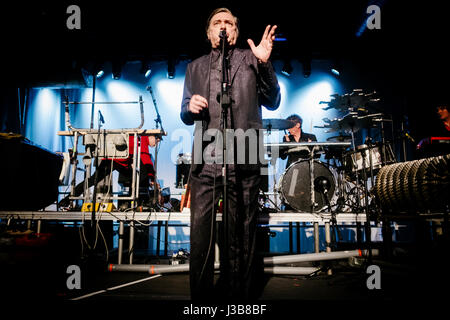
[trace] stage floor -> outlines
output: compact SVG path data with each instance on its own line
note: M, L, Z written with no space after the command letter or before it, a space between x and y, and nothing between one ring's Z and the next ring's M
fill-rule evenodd
M177 273L154 275L144 272L108 272L108 263L117 263L117 250L109 252L109 262L105 258L105 250L100 246L94 252L81 258L79 235L74 228L64 228L64 237L57 238L46 245L37 243L33 246L24 242L21 246L8 244L5 237L0 243L0 292L4 306L10 303L25 305L36 304L55 308L61 306L65 310L89 310L93 307L103 306L96 311L114 313L114 309L130 310L130 306L143 311L155 308L164 309L168 319L198 319L194 317L184 317L186 312L199 305L190 300L188 273ZM415 307L444 306L448 299L446 291L450 284L446 258L448 257L448 243L441 240L434 242L417 242L405 244L394 243L389 255L382 251L379 256L374 257L371 264L380 267L380 289L368 289L367 282L370 276L367 272L368 264L361 257L356 265L348 259L335 260L331 262L298 263L294 266L333 267L331 276L325 271L312 276L272 275L266 274L261 281L261 291L258 300L232 302L268 307L272 318L279 320L279 314L311 314L311 309L319 315L345 311L362 312L395 308L400 312ZM144 251L135 251L133 264L169 264L169 258L151 256ZM80 288L69 289L68 283L73 284L73 272L67 269L71 266L78 266L80 270ZM229 305L227 301L212 301L223 309L226 313ZM124 252L123 260L127 263L128 253ZM336 250L348 250L352 248L341 247ZM30 308L26 310L32 313L34 309ZM256 317L263 320L269 317ZM84 253L89 252L85 246ZM225 319L227 314L221 314Z
M76 302L80 303L126 301L175 301L188 303L190 299L189 288L189 277L187 273L173 273L154 276L144 272L107 272L107 265L99 258L94 257L83 261L76 261L80 267L80 288L68 289L67 284L72 273L67 271L70 262L65 259L63 255L39 256L39 252L3 252L1 256L0 279L2 296L7 299L24 301L43 300L57 302ZM410 255L402 250L398 251L397 255L388 260L374 256L372 263L380 268L380 281L381 289L368 289L366 282L370 276L367 272L367 264L357 265L350 264L348 259L331 262L332 275L328 275L325 271L312 276L273 275L265 274L259 301L349 301L389 302L419 300L423 301L447 299L448 295L440 292L444 288L448 288L449 278L443 255L437 255L438 251L433 250L419 255ZM296 266L312 266L314 263L303 263ZM313 266L325 266L325 262L316 263ZM136 257L136 263L143 261ZM167 264L166 259L160 263Z

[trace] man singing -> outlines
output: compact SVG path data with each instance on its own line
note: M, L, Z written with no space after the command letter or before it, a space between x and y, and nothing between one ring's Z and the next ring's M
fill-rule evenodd
M259 186L261 181L260 174L260 163L251 163L246 155L245 163L232 161L240 155L235 155L226 158L227 195L226 214L227 226L221 225L227 234L219 233L220 263L220 277L214 291L214 271L215 215L217 203L224 190L222 165L220 161L211 162L193 159L189 182L191 193L191 218L190 286L192 299L231 298L255 298L252 290L256 267L256 234ZM228 8L220 8L213 11L207 20L206 33L212 48L210 53L191 62L187 67L181 111L181 120L188 125L196 124L196 130L200 127L202 131L215 129L220 132L224 120L227 128L247 132L251 130L257 131L262 128L261 105L271 110L278 108L280 101L280 90L276 76L269 60L272 50L276 26L267 26L258 46L251 39L247 40L250 49L242 49L235 47L239 33L238 20ZM221 159L216 143L220 137L207 143L196 137L194 141L194 150L212 150L211 155ZM221 119L222 111L221 100L223 76L222 72L227 72L227 87L230 98L230 104L227 108L227 119ZM255 150L250 141L246 141L245 151ZM229 67L223 70L222 50ZM227 239L225 246L223 238Z

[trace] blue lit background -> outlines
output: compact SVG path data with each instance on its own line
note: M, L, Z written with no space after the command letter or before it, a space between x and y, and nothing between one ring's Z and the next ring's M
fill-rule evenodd
M97 79L95 96L97 101L138 101L141 94L144 101L145 129L154 129L156 114L150 93L145 89L150 85L153 90L164 129L168 134L161 143L158 155L158 175L163 187L170 187L172 194L180 194L181 190L175 188L176 176L176 160L178 153L191 153L193 126L184 126L179 115L187 60L176 63L175 76L172 80L167 77L167 61L160 61L149 64L152 70L150 77L146 78L140 71L141 62L128 63L123 66L120 80L113 79L110 64L104 65L104 75ZM337 116L335 109L324 111L322 101L329 101L333 93L344 94L339 78L331 72L330 63L325 61L312 61L312 74L307 78L303 77L302 64L297 61L292 61L293 71L289 77L280 72L283 66L282 61L275 61L274 66L278 76L282 98L280 107L274 111L263 109L263 118L285 118L294 113L299 114L303 119L303 131L317 135L318 141L325 141L330 136L335 135L313 127L323 125L322 119L326 117L331 119ZM31 90L26 117L26 138L52 151L64 152L73 145L73 138L57 136L57 131L65 129L63 96L68 96L70 101L81 101L90 102L92 98L92 88L36 88ZM136 128L140 122L139 104L131 105L96 105L94 127L98 128L98 109L105 119L104 129L127 128ZM91 119L91 104L71 106L71 121L73 126L79 128L89 128ZM169 229L171 243L180 243L185 248L189 248L185 238L188 228L180 228L180 232ZM287 250L285 243L287 230L277 236L278 241L271 241L271 250L282 252ZM269 188L273 188L273 181L278 180L285 167L285 161L279 159L276 168L276 178L269 177ZM285 132L273 132L265 138L267 142L280 142ZM302 250L312 250L312 234L304 233L309 240L302 239ZM112 190L117 191L116 183ZM273 174L273 168L268 172ZM153 237L154 246L156 241Z
M140 62L126 64L123 68L120 80L112 79L110 65L106 64L104 76L97 79L95 101L138 101L140 94L144 100L145 129L155 128L156 113L150 93L145 89L150 85L153 90L164 128L168 134L161 144L158 155L158 173L165 187L175 188L175 164L178 153L191 153L193 126L184 125L179 116L186 65L186 61L179 62L176 66L176 74L174 79L167 79L167 64L163 61L151 64L152 72L148 79L140 71ZM323 125L323 117L333 118L337 116L334 110L324 111L320 101L329 101L331 94L342 93L342 87L338 79L331 73L329 64L324 62L313 63L313 72L309 78L303 77L301 64L293 61L294 72L288 77L277 72L282 96L280 107L273 112L263 108L263 118L284 118L296 112L303 118L303 131L316 134L318 141L325 141L330 136L335 135L313 127ZM51 88L36 88L31 91L26 117L26 138L52 151L64 152L73 143L72 139L58 136L57 131L67 130L65 124L63 99L66 94L70 101L79 101L90 102L92 98L92 88L71 89ZM140 122L139 104L114 105L96 105L94 116L94 127L98 128L98 111L102 112L105 122L101 128L107 129L126 128L136 128ZM91 104L75 105L71 105L71 124L77 128L90 128ZM281 142L284 132L273 131L266 138L268 142ZM274 66L277 71L282 68L281 62L275 61ZM283 170L286 162L278 161L278 166Z

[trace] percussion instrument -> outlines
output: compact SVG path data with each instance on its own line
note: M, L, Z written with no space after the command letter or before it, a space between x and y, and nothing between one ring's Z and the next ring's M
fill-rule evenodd
M317 160L299 160L287 168L280 178L277 189L281 196L283 202L296 210L306 212L316 211L317 212L326 209L328 201L333 202L335 196L336 180L335 173L325 164ZM318 185L323 183L327 190L318 190Z
M349 174L354 173L359 173L365 170L369 172L371 168L375 173L385 165L390 164L395 162L395 158L392 150L389 144L383 145L379 143L369 146L370 145L363 144L356 147L356 150L349 151L344 154L343 160L345 169L347 170Z
M295 126L295 123L289 120L281 119L271 118L269 119L264 119L262 120L263 124L263 128L264 128L270 131L270 130L274 129L281 130L289 129Z

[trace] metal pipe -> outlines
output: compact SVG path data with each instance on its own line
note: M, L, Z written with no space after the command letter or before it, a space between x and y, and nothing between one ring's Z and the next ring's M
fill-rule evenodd
M189 264L169 265L163 266L165 265L116 265L110 264L108 268L110 272L114 271L125 272L147 272L151 274L174 273L189 272ZM315 272L319 270L319 268L311 267L283 267L278 266L274 267L268 267L264 268L264 273L269 274L299 275L308 275ZM214 267L216 270L219 269L219 264L215 263Z
M264 258L264 265L268 265L283 264L301 262L307 262L328 260L343 259L355 256L361 256L369 254L367 250L361 250L357 249L359 250L341 251L327 252L304 254L267 257ZM372 255L378 255L378 249L372 249Z
M133 201L131 206L134 207L135 205L136 200L137 196L136 191L136 170L137 160L138 158L140 162L140 154L137 154L138 149L137 146L138 146L137 135L135 132L133 135L134 146L133 147L133 161L132 166L133 170L132 177L132 193Z
M314 222L314 249L315 253L319 253L319 226L318 222Z
M129 227L129 264L131 265L133 264L134 248L134 221L131 221Z
M325 235L326 247L326 251L327 253L331 252L331 241L330 226L330 222L325 222ZM328 275L332 275L332 269L328 269L327 273Z
M264 148L286 147L287 144L290 147L299 147L304 146L308 147L315 146L347 146L345 147L351 146L351 142L289 142L288 144L284 143L264 143Z
M124 226L124 223L125 222L121 221L119 223L119 232L118 249L118 265L121 265L122 263L123 245Z
M356 256L367 255L367 250L352 250L350 251L338 251L327 253L325 252L319 253L292 255L269 257L264 258L264 265L270 265L300 262L307 262L327 260L343 259ZM129 264L125 265L119 264L118 265L110 264L107 269L111 272L113 271L126 272L148 272L152 274L165 273L185 272L189 271L189 263L184 264L172 265L144 265L146 264L136 265ZM311 267L283 267L277 266L264 269L266 273L279 274L309 274L318 270L317 268ZM214 269L219 269L220 263L216 262L214 264ZM376 249L372 249L372 254L377 256L378 250Z
M94 109L96 104L140 104L140 111L141 121L139 125L136 129L141 129L144 124L144 113L143 106L144 100L143 102L142 96L139 96L139 101L135 101L113 102L95 102L95 78L94 76L93 89L93 96L91 102L68 102L67 97L63 103L65 104L65 121L68 128L72 130L81 130L85 131L84 129L80 128L76 128L72 126L70 119L70 115L69 104L79 105L80 104L92 104L91 111L91 121L90 128L85 132L96 132L93 128ZM122 132L119 130L111 130L117 132Z
M151 274L170 273L185 272L189 272L189 263L184 264L172 265L148 265L144 264L138 265L117 265L111 264L107 267L110 272L114 271L125 272L147 272ZM218 270L220 263L214 263L214 269Z
M325 222L325 236L326 248L326 252L331 252L331 237L330 228L330 224L329 222Z
M283 275L308 275L313 273L319 270L319 268L311 267L291 267L276 266L272 267L265 267L264 269L264 273L268 274Z

